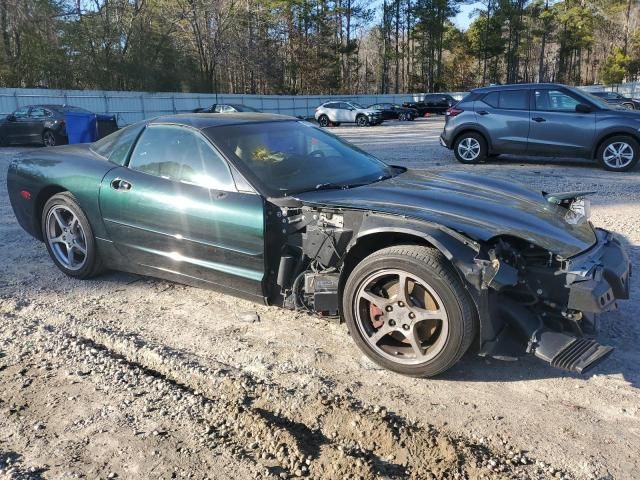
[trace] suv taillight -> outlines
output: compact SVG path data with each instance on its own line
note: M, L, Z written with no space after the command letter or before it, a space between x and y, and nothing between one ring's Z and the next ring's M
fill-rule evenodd
M457 108L455 106L448 108L445 114L445 115L450 117L454 117L458 115L464 111L463 109Z

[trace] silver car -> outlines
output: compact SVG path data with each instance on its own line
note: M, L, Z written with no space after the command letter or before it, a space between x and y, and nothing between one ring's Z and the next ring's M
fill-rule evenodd
M316 108L315 114L315 118L322 127L326 127L331 125L338 126L342 123L355 123L359 126L379 125L383 121L382 114L379 110L372 109L364 107L355 102L349 101L328 101Z
M597 160L604 169L615 171L628 171L636 165L640 157L640 111L631 111L618 109L599 98L579 89L558 84L516 84L477 88L446 112L445 126L441 136L441 144L453 150L457 160L463 163L477 163L489 157L506 154L564 157L579 157Z

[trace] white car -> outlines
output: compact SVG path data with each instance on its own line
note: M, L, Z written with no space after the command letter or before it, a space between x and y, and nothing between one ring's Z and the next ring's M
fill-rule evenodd
M315 114L315 118L322 127L326 127L332 124L336 127L342 123L355 123L359 126L377 125L383 122L382 113L378 110L372 109L364 107L355 102L347 101L331 101L323 104L316 108Z

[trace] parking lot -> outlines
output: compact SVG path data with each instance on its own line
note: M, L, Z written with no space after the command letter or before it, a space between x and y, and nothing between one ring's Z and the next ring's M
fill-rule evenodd
M6 192L6 170L14 148L0 150L0 369L0 478L69 478L270 478L304 476L315 478L554 478L599 479L638 478L640 442L640 286L635 278L630 300L602 318L600 342L617 348L611 357L584 377L566 373L529 358L509 363L481 358L470 353L450 371L435 379L421 380L403 377L377 368L364 359L350 339L345 326L307 315L265 307L218 293L115 272L84 282L65 277L50 261L44 245L29 237L15 221ZM409 122L390 122L371 128L339 127L330 130L391 164L430 170L460 169L513 180L545 192L592 191L593 224L621 233L629 247L635 271L640 271L640 167L629 173L606 172L588 160L502 157L480 165L462 166L437 142L443 123L441 116ZM261 320L247 324L238 314L257 311Z

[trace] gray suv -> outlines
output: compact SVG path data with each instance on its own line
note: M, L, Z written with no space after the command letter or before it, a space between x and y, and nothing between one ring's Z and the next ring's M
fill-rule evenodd
M615 171L626 171L635 167L640 155L640 112L620 110L599 98L578 89L558 84L515 84L487 87L473 90L462 100L447 111L445 119L445 126L440 138L441 144L454 151L456 159L462 163L471 164L502 154L517 154L562 157L583 157L597 160L604 169Z

